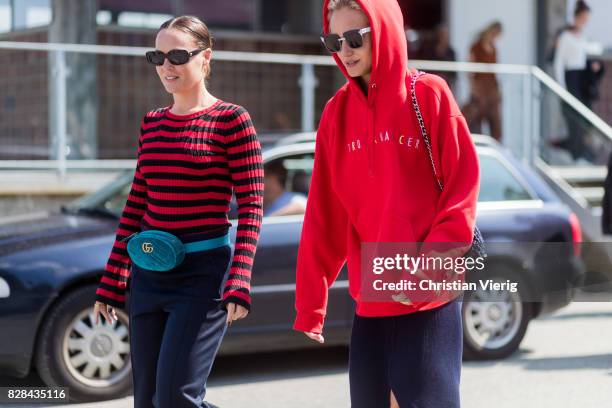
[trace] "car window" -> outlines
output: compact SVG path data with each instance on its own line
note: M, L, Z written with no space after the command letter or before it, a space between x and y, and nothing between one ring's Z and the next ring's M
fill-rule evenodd
M300 193L306 196L308 195L314 162L314 154L303 154L301 155L296 155L281 159L284 167L287 169L287 175L286 190L292 192Z
M529 200L533 199L525 187L500 159L494 155L486 154L479 154L480 172L480 190L478 200L480 202L512 201L521 200Z
M497 156L485 153L479 153L479 160L481 172L479 202L513 201L520 200L532 200L533 198L524 186ZM272 160L266 163L264 171L278 165L285 169L287 174L284 185L285 191L301 194L306 197L308 194L314 161L314 153L291 155ZM75 201L73 205L77 207L102 207L120 216L127 200L131 185L132 177L127 177L123 175L104 189ZM230 205L230 219L237 219L237 205L234 195Z
M293 215L303 214L305 210L305 204L310 186L314 161L314 153L307 153L305 154L293 154L271 160L264 165L265 183L264 189L267 195L264 205L264 216ZM230 219L237 219L237 204L233 196L230 211ZM271 202L271 198L276 199Z
M131 182L125 186L116 194L109 197L103 203L103 207L108 210L120 216L124 208L127 201L128 197L131 187Z
M87 208L103 208L113 213L119 217L126 203L134 173L133 171L126 171L110 183L101 189L77 199L70 203L67 207L72 209Z

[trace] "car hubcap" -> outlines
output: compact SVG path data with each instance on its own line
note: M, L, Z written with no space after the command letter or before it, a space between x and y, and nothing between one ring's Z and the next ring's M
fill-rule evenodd
M523 313L520 292L486 290L480 289L466 294L464 316L465 330L472 341L480 348L493 350L501 348L509 344L519 331ZM494 281L504 282L504 280L495 280Z
M64 336L62 348L64 363L71 375L80 382L91 387L107 387L123 380L129 373L131 369L127 317L123 311L116 309L119 320L109 324L101 315L98 326L95 322L95 317L92 309L87 309L75 317L68 327Z

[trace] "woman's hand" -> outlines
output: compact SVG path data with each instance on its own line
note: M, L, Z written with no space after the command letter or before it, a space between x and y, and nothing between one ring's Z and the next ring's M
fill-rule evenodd
M412 301L402 292L398 292L390 297L396 302L398 302L408 306L412 305Z
M96 300L94 307L95 324L98 325L99 321L99 314L102 314L107 322L113 324L113 318L116 322L118 319L115 308L112 306Z
M324 338L321 334L310 332L304 332L305 335L312 340L313 340L321 344L325 343L324 342Z
M413 300L408 297L404 292L398 291L390 297L394 300L393 301L409 306L413 305ZM435 283L437 279L432 279L427 272L420 268L418 268L412 275L420 280L418 281L414 282L418 285L420 281L431 281ZM430 296L423 293L416 292L420 295L417 300L422 300L435 301L440 296L441 292L437 287L432 292L436 297L429 299Z
M231 302L227 304L227 322L230 326L233 321L238 320L245 318L248 314L248 310L244 307L235 303Z

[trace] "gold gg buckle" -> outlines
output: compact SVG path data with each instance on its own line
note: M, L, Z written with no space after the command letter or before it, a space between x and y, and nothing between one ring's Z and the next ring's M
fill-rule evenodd
M148 242L146 242L142 244L142 249L144 253L152 253L154 249L152 243Z

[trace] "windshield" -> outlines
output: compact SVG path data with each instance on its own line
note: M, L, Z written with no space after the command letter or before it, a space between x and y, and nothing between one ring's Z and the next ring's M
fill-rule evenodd
M119 217L127 200L134 172L131 170L126 170L113 181L101 189L86 195L74 201L65 207L66 211L77 212L83 209L93 209L104 210Z

